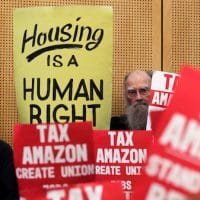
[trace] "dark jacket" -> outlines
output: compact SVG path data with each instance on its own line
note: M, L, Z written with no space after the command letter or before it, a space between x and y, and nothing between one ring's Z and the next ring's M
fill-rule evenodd
M128 124L127 117L126 115L122 115L120 116L113 116L111 119L110 126L110 130L129 130Z
M5 142L1 140L0 141L0 200L17 200L19 199L18 194L18 187L16 178L14 165L13 158L13 152L11 146Z

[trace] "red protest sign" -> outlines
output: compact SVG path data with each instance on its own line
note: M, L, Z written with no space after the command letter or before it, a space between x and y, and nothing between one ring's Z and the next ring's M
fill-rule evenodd
M148 154L148 149L152 143L153 137L151 132L143 131L117 131L95 130L94 133L94 140L96 163L96 180L99 181L105 180L116 181L120 180L122 184L126 200L130 199L132 191L134 186L134 182L137 177L141 175L141 171L146 161Z
M19 185L20 194L22 194L25 189L30 187L37 188L60 187L67 186L67 184L86 182L93 181L95 175L93 147L92 128L92 124L89 122L79 122L81 123L57 124L16 124L14 128L14 158L16 170L16 173Z
M163 111L167 108L174 93L175 88L177 85L179 78L180 78L178 74L174 73L165 72L159 71L155 71L152 78L151 85L150 95L148 113L148 118L147 123L146 130L153 130L152 127L151 123L153 123L151 117L151 112Z
M69 185L68 187L55 189L37 189L39 190L30 189L27 191L26 196L22 196L23 200L108 200L113 199L118 200L122 200L124 199L122 191L122 188L120 183L102 182L89 182L91 183L86 183Z
M200 93L192 93L198 87L200 79L200 71L194 70L188 67L184 67L181 72L180 82L177 87L173 98L167 110L163 113L158 125L155 130L156 134L155 142L150 152L144 172L144 176L136 184L134 200L146 199L149 200L172 200L177 199L182 200L191 195L199 194L200 190L200 158L199 154L200 144L200 136L199 132L200 128L199 114L200 106L199 102L200 98Z
M151 119L151 126L152 130L156 130L156 128L159 124L160 119L162 118L162 113L163 115L164 110L161 110L157 111L151 111L150 115ZM155 135L155 132L154 133Z

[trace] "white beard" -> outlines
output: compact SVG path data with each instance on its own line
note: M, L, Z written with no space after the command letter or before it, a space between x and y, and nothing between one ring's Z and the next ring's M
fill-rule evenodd
M127 107L126 112L127 116L127 120L128 124L130 130L146 130L146 126L148 111L148 104L144 101L139 101L141 102L137 102L128 106Z

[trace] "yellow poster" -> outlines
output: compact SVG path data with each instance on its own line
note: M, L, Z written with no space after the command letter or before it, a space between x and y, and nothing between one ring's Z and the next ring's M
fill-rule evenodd
M112 8L108 6L69 6L65 7L44 7L22 8L16 8L13 13L14 33L14 67L16 96L19 119L21 123L65 122L86 121L92 121L95 129L108 129L111 115L112 85L112 13Z

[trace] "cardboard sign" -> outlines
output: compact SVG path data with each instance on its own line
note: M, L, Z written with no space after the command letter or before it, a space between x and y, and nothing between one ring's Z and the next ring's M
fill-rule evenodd
M147 160L147 164L144 171L144 176L136 184L134 200L142 200L140 199L149 200L185 200L187 196L198 194L200 193L200 156L199 152L200 148L200 124L199 117L200 103L199 105L200 98L200 94L193 91L197 91L200 83L200 71L198 71L186 66L182 69L180 81L177 87L169 107L163 113L156 130L156 135L155 142L150 152L151 152Z
M31 189L27 190L26 196L21 197L21 199L26 200L108 200L113 199L118 200L122 200L124 199L122 191L122 188L120 183L100 182L90 182L92 183L88 183L71 185L65 188L54 189L38 190Z
M31 187L38 188L66 187L68 184L94 181L95 176L95 172L93 148L92 125L90 122L79 122L81 123L57 124L39 124L35 125L21 124L16 124L14 130L14 157L17 179L18 179L20 194L23 195L23 191Z
M112 96L112 12L112 8L108 6L68 6L66 7L45 7L23 8L16 8L13 13L14 33L14 68L16 96L19 118L19 123L42 123L57 122L62 123L80 121L93 121L93 128L102 129L108 129L110 124Z
M114 181L121 181L125 197L126 200L131 199L131 195L134 189L134 183L135 179L141 175L141 171L146 161L148 154L148 150L152 143L153 137L151 132L143 131L105 131L95 130L94 133L94 140L96 163L96 180L99 181L107 180Z
M177 84L179 79L179 75L175 73L163 72L159 71L155 71L153 74L152 78L150 95L149 104L148 116L146 130L152 130L152 124L153 122L151 118L151 112L162 111L163 111L167 108L172 97L174 92L175 87ZM155 120L155 124L157 122L156 118Z

